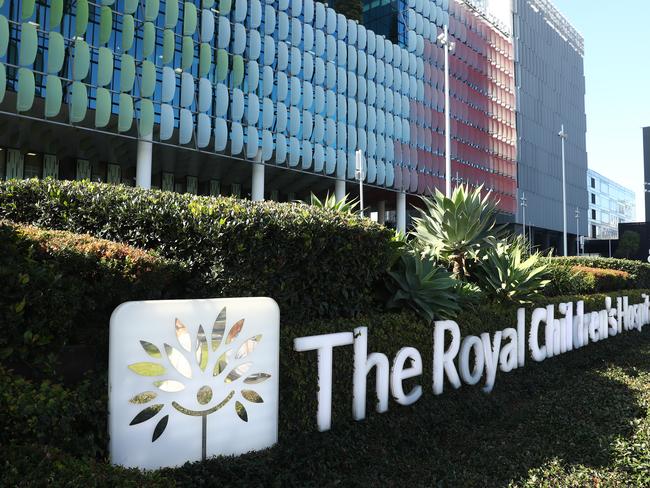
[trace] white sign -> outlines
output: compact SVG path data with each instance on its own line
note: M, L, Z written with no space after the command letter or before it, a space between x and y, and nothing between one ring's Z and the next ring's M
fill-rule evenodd
M436 321L433 330L433 377L431 381L433 393L437 395L444 393L445 381L455 388L460 388L462 384L475 385L483 381L483 392L492 392L498 370L505 373L525 366L527 340L531 358L538 362L630 330L640 330L650 322L650 297L643 295L643 303L630 305L627 297L617 298L614 306L610 297L605 299L605 310L584 314L584 303L560 303L555 310L555 305L535 309L531 316L528 336L526 332L526 311L521 307L517 312L517 327L505 329L492 334L486 332L478 336L469 335L463 338L457 323L453 321ZM408 392L404 391L403 380L422 375L422 357L415 347L405 347L399 350L391 365L388 356L378 352L368 353L367 346L368 328L360 327L351 332L342 332L294 339L294 349L299 352L316 350L318 354L318 401L317 424L320 431L330 430L331 424L332 382L333 368L333 347L353 345L354 355L352 406L353 419L358 420L365 418L367 376L374 370L376 381L377 413L388 411L389 391L400 405L410 405L422 397L422 386L415 386Z
M234 455L267 448L277 442L279 346L279 310L275 302L268 298L235 298L227 299L183 300L131 302L120 305L112 314L110 326L109 378L109 424L111 461L118 465L148 469L179 465L217 455Z

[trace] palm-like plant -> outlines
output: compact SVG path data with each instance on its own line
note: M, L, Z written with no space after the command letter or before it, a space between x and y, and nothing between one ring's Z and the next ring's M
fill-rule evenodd
M548 265L541 254L537 252L529 254L526 240L522 235L497 242L491 247L485 250L474 275L482 291L500 301L515 303L526 303L543 289L550 281L548 277Z
M351 214L357 212L358 202L356 199L348 199L350 195L345 195L342 199L337 201L335 195L330 195L329 191L323 200L319 199L315 194L311 193L311 205L320 208L332 210L338 212Z
M497 202L487 196L481 196L482 186L472 190L462 184L456 188L449 199L438 190L432 198L423 198L426 210L418 209L421 215L414 219L416 244L424 256L449 263L456 278L466 278L469 274L469 262L478 260L483 250L493 245L492 241L499 233L499 229L495 229L496 224Z
M431 323L434 317L453 318L460 309L458 302L459 297L455 290L458 282L452 278L448 271L437 265L431 259L423 258L416 252L408 251L402 253L388 272L389 277L387 283L391 296L387 303L387 308L396 308L406 304Z

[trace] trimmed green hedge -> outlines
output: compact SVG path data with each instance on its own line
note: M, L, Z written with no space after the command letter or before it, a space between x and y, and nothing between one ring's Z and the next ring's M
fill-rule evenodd
M279 303L284 313L296 319L349 316L372 311L377 305L373 292L392 256L391 231L367 219L295 203L253 202L231 198L214 198L93 183L33 179L0 182L0 217L41 227L83 233L157 251L160 255L181 262L196 278L195 296L270 296Z
M623 271L629 273L632 281L631 288L650 288L650 264L634 260L611 258L580 256L582 257L557 257L552 259L551 262L559 265L572 266L578 266Z
M122 302L137 299L157 299L182 297L191 278L187 272L178 264L125 245L63 231L49 231L27 226L19 226L5 221L0 223L0 322L2 329L0 336L0 356L5 362L31 376L43 374L50 376L61 371L68 376L80 377L85 368L104 367L108 342L107 332L108 322L113 309Z
M513 430L528 415L538 415L539 407L555 409L544 393L569 377L568 386L573 395L584 381L584 369L604 350L616 359L640 338L632 332L535 366L529 361L526 370L498 375L495 395L485 396L476 388L449 389L439 398L430 392L432 328L413 313L372 314L358 317L304 321L283 313L281 332L280 445L268 451L244 456L236 460L222 459L149 474L107 466L106 406L106 350L109 316L114 306L127 299L191 296L191 277L174 263L130 247L88 237L3 223L0 227L2 271L2 311L20 320L12 324L3 317L7 353L0 371L0 486L47 484L78 486L193 486L215 482L236 485L303 485L383 483L437 484L490 485L512 471L497 472L472 457L463 461L470 467L456 468L445 452L463 449L493 449L500 445L489 430L474 440L471 433L473 422L483 422L486 417L507 422ZM359 326L369 327L369 351L385 352L391 360L402 346L416 346L423 357L424 375L415 380L424 387L424 397L413 407L404 408L391 401L388 414L376 414L369 399L366 422L358 423L351 419L353 347L336 348L332 413L334 432L316 433L317 354L293 352L294 337L351 330ZM515 308L483 303L462 312L457 320L465 334L492 331L515 325ZM585 402L577 407L598 424L612 413L602 410L603 401L617 394L617 387L592 378L591 383L603 389L594 391L584 388ZM83 367L75 354L75 364L86 373L80 382L64 374L67 383L47 379L70 351L70 346L91 348L93 360ZM544 299L540 304L584 298L587 310L603 308L605 294ZM399 470L369 470L370 465L393 457L400 454ZM45 344L24 343L26 327L32 328L31 336L47 337ZM642 290L626 291L632 302L639 301ZM503 409L523 399L528 403L512 411ZM546 429L546 416L535 417L535 425ZM555 446L555 439L538 439L545 447ZM38 355L53 354L51 360L39 364ZM373 381L368 381L368 397L372 399ZM423 463L424 459L437 460L433 466ZM19 314L15 307L26 298ZM565 397L559 394L552 398L558 401ZM589 437L585 442L598 444Z

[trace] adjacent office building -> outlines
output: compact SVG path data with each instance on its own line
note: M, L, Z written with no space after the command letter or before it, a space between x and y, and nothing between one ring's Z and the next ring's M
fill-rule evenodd
M523 224L522 196L526 202L526 219L533 242L543 248L553 247L561 252L563 227L562 168L561 139L558 135L562 126L567 136L565 140L566 166L566 214L569 237L568 250L574 251L576 234L587 236L587 213L588 203L586 183L587 171L585 98L585 84L583 64L584 46L582 37L548 0L515 0L514 33L516 50L518 182L519 211L516 216L517 223ZM576 232L574 213L577 207L581 216L580 233Z
M635 193L612 180L607 178L593 170L589 170L587 176L587 182L589 194L589 232L588 237L596 239L618 239L618 223L634 222L636 215Z
M202 194L228 194L280 200L304 199L312 192L355 193L355 151L363 151L366 201L382 218L387 210L396 210L398 224L404 225L407 204L445 184L444 53L437 40L445 24L455 47L450 60L451 159L453 184L485 185L499 201L504 221L514 221L519 214L518 195L527 192L529 219L538 231L557 231L561 219L556 190L559 140L556 135L561 120L569 134L567 154L568 193L578 200L585 189L571 186L584 166L584 115L581 41L564 36L538 8L552 8L540 0L510 2L442 0L365 0L364 26L313 0L119 0L34 3L6 0L0 7L0 169L5 177L46 176L104 181Z

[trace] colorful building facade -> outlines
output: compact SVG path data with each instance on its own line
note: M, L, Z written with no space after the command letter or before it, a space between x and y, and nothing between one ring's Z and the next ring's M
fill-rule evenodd
M5 0L0 6L0 124L5 123L3 176L48 176L97 179L112 182L134 183L172 190L211 194L223 193L226 182L234 193L244 193L255 184L255 171L266 170L265 198L288 198L295 192L328 188L332 180L355 181L355 151L360 149L365 157L364 179L375 201L391 201L391 193L423 194L444 186L444 100L443 51L435 41L446 23L455 46L450 62L452 173L455 183L465 182L492 190L504 213L516 213L516 144L513 49L511 40L479 12L459 1L404 0L396 4L398 21L394 33L380 33L349 20L322 3L311 0L208 0L181 2L174 0L63 1ZM25 140L25 131L37 137Z

